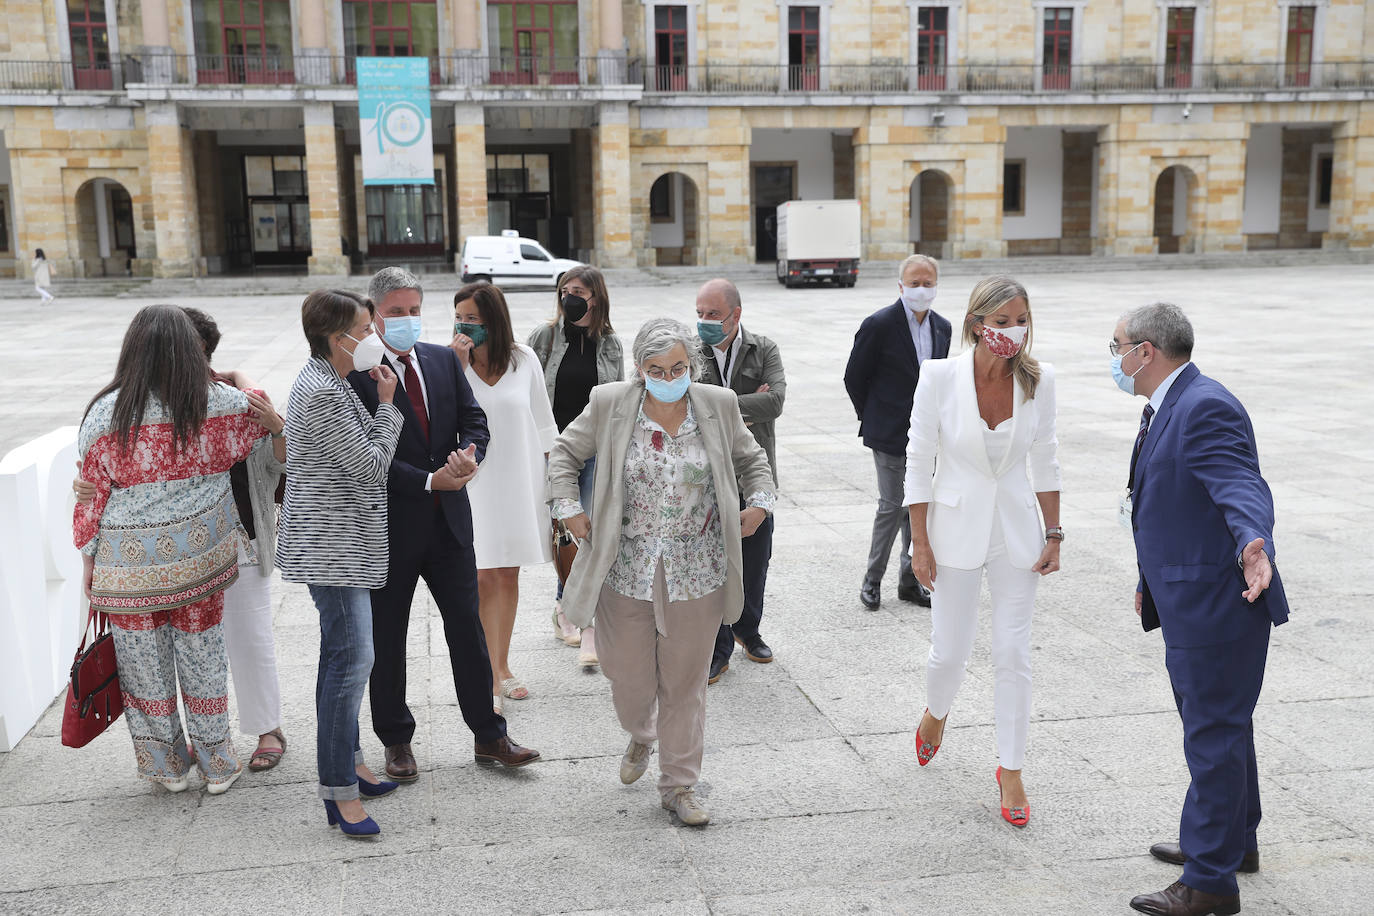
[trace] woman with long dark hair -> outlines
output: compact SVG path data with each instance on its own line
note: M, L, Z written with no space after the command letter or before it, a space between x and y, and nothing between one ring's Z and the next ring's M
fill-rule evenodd
M178 793L186 788L192 760L197 764L212 795L226 791L243 770L231 742L228 717L226 656L222 624L223 590L238 577L238 527L228 473L269 431L252 417L247 394L213 380L199 337L189 317L177 306L154 304L137 313L126 332L113 380L91 400L80 428L81 477L95 485L95 498L74 508L74 542L84 555L84 588L94 610L110 614L128 725L133 739L139 775ZM186 707L185 729L178 711L178 694Z
M563 274L556 296L555 314L550 321L539 325L526 340L543 367L546 387L557 427L560 433L586 408L594 386L624 380L623 349L609 318L610 300L604 277L599 269L585 265L572 268ZM568 621L561 606L565 582L559 580L553 614L555 636L569 646L580 646L579 664L588 667L598 664L592 625L580 631ZM593 455L583 465L578 478L581 505L590 513L594 511L592 489L596 460Z
M520 567L550 562L549 517L543 497L546 456L557 433L538 358L529 347L515 342L507 304L500 289L485 282L466 285L454 295L455 335L452 346L466 370L466 377L487 418L490 439L484 460L467 489L472 508L479 597L479 611L490 656L494 687L493 706L500 712L504 698L519 700L529 697L529 690L509 668L509 649L517 610Z

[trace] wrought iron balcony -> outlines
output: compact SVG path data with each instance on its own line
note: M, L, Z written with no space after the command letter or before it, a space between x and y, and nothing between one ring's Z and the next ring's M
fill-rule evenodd
M0 91L20 92L103 91L122 89L124 82L123 67L121 61L111 61L100 64L78 66L64 61L0 60Z
M731 94L814 93L851 94L945 92L971 94L1115 92L1253 91L1289 89L1374 89L1374 60L1300 65L1280 63L1233 63L1172 66L1144 63L1116 63L1063 66L1045 65L965 64L941 67L870 64L840 65L652 65L642 68L646 93Z

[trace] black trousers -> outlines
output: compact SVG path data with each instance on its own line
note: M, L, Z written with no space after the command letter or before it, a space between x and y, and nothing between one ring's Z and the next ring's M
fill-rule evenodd
M392 542L387 586L371 591L375 660L369 684L370 704L374 730L384 746L411 743L416 723L406 701L407 665L407 634L411 607L418 581L423 578L442 617L458 702L464 719L478 742L493 742L506 734L506 720L492 709L492 676L486 643L478 611L479 602L474 547L458 543L436 502L425 500L429 518L411 527L405 540Z
M718 632L714 652L714 660L719 661L728 660L732 654L735 646L734 637L746 640L758 636L763 612L764 593L769 565L771 560L774 525L774 517L770 514L752 536L741 538L744 602L740 619L733 625L723 624Z

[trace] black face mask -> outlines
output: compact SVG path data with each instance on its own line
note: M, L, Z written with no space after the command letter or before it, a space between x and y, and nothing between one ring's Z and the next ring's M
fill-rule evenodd
M561 303L565 319L569 324L580 320L588 313L588 304L586 300L576 295L568 294L562 298Z

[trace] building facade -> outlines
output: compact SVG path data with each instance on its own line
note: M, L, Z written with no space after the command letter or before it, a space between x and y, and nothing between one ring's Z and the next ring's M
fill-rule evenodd
M915 250L951 258L1374 247L1374 4L1365 0L625 0L0 0L0 271L27 277L33 249L43 247L58 276L193 276L273 268L334 275L370 261L451 263L465 236L515 228L553 251L607 266L750 263L774 258L773 208L786 199L855 197L861 201L865 258L897 258ZM430 58L435 186L363 188L354 60L371 55Z

